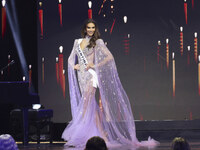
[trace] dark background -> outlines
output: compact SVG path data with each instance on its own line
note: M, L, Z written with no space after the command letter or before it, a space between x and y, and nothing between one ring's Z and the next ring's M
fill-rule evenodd
M10 24L14 22L13 18L15 13L18 21L18 27L19 32L18 37L22 40L21 44L23 52L24 53L27 65L27 70L30 63L32 66L32 81L33 79L32 86L32 92L38 92L38 78L37 71L38 73L37 56L38 56L37 49L37 2L29 0L6 0L6 14L8 13L8 6L10 11L12 18L10 23L7 16L6 17L6 29L4 37L2 37L2 9L0 11L1 12L0 19L1 21L0 26L1 30L0 39L0 70L8 64L8 55L10 55L12 60L16 62L10 66L10 72L6 69L4 70L4 74L0 76L0 82L15 81L22 81L22 77L25 75L22 70L19 57L11 29ZM13 104L9 104L8 102L4 102L5 99L1 99L3 94L1 89L0 91L0 118L1 122L0 129L0 134L5 133L9 133L10 121L10 111L15 108L21 108L17 103ZM10 9L12 8L11 3L13 3L16 9L16 10Z
M19 30L20 33L19 36L22 42L22 47L25 57L27 65L27 70L30 63L32 65L33 75L32 74L33 85L36 92L38 91L37 74L37 69L38 71L37 64L37 15L36 17L37 11L37 2L33 1L20 0L18 1L11 0L7 0L6 3L11 10L10 14L16 14L18 22ZM6 31L4 37L0 36L0 43L1 47L0 54L0 69L7 65L8 63L8 55L11 55L11 60L15 60L15 64L9 67L11 72L8 76L7 71L8 70L4 70L4 74L3 79L1 77L1 81L22 81L22 77L24 76L20 63L19 58L11 29L9 24L10 24L8 20L8 16L6 16ZM11 2L14 2L16 10L16 12L11 9ZM1 29L2 29L2 22L0 25ZM0 15L1 19L2 21L2 15ZM5 10L8 11L8 9ZM14 22L14 20L11 21ZM2 34L2 30L1 31Z
M173 120L194 119L199 119L200 98L198 95L198 78L197 65L194 61L194 32L199 33L200 29L200 2L194 0L194 9L192 9L191 0L188 0L188 25L185 24L184 5L182 0L155 0L151 1L145 0L140 1L132 0L127 0L119 1L115 0L113 1L106 1L100 15L98 13L101 7L102 1L92 1L93 17L98 23L103 41L108 42L107 46L114 56L121 81L130 100L134 116L136 120L165 120L169 119ZM40 40L40 32L38 15L39 1L33 1L20 0L15 1L22 43L23 50L26 58L27 64L32 64L33 68L33 86L36 92L39 92L41 102L46 108L50 108L54 110L54 122L65 122L70 121L71 117L68 88L67 73L66 76L66 99L63 98L61 88L56 82L55 61L59 53L59 46L64 46L64 68L67 72L67 60L73 45L74 39L80 38L80 30L83 23L87 16L88 5L86 0L70 1L62 1L63 11L63 27L60 27L59 21L58 4L58 0L50 1L43 1L42 8L44 12L44 38ZM16 48L10 28L7 20L5 37L0 39L0 69L7 64L7 55L11 54L11 60L14 59L16 63L11 66L11 71L10 76L4 75L3 81L18 81L22 80L23 73L22 73ZM171 53L175 51L176 71L176 98L172 97L172 68ZM168 71L165 63L165 38L169 38L170 60ZM184 44L184 52L183 56L180 55L179 40L180 26L183 26ZM124 37L130 34L130 51L127 56L124 51ZM41 58L45 56L45 84L43 85L41 81ZM161 41L160 63L157 63L157 41ZM190 66L187 65L187 46L191 45L190 61ZM112 34L109 33L114 19L116 19ZM128 18L128 22L124 25L123 18L126 14ZM114 5L114 13L111 13L110 5ZM11 0L6 2L9 6ZM109 32L104 32L106 27ZM104 13L107 17L102 17Z
M184 2L180 0L157 0L149 1L145 0L139 1L133 0L115 1L106 1L101 13L98 14L103 1L92 1L93 19L97 20L103 40L108 43L108 47L114 56L121 81L130 99L134 116L136 120L172 120L195 119L199 118L199 107L200 105L198 93L198 84L197 65L194 61L193 53L194 37L194 32L199 32L200 28L200 22L198 19L200 16L200 11L198 10L200 3L195 1L194 9L192 9L191 1L188 1L188 24L185 23L184 8ZM39 62L39 90L41 101L46 107L54 109L54 121L59 122L69 121L71 119L70 108L70 100L68 90L68 83L66 74L66 99L63 98L60 86L56 84L55 61L59 53L59 46L64 46L64 69L67 70L67 61L73 45L74 39L80 38L80 30L83 23L87 16L88 6L86 1L62 1L63 11L63 27L60 27L59 20L58 5L58 1L43 1L44 21L44 40L38 38ZM172 64L171 55L175 51L176 67L176 98L172 97ZM180 56L180 46L179 42L180 26L183 26L184 32L184 55ZM169 38L170 51L169 54L170 59L169 70L166 68L165 53L166 38ZM123 43L124 37L130 34L130 53L126 55ZM45 85L41 84L41 57L45 57ZM160 58L160 62L157 64L157 41L161 40ZM190 56L191 61L189 67L187 64L187 45L191 45L191 52ZM109 33L114 20L116 19L112 34ZM128 17L128 23L124 24L123 19L124 15ZM114 9L112 14L111 4ZM106 27L109 32L104 32ZM102 17L104 13L107 17ZM40 33L39 27L37 32Z

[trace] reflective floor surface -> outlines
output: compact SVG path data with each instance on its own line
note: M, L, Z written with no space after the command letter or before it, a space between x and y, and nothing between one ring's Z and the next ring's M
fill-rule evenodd
M39 150L37 149L44 150L82 150L85 148L74 148L64 147L64 143L60 142L62 143L55 143L55 142L52 144L45 143L37 144L32 143L27 145L28 146L23 146L22 144L18 144L18 148L21 150ZM170 150L171 148L171 142L160 142L160 145L158 147L152 148L142 147L138 148L122 147L115 148L111 148L108 150ZM189 141L189 142L191 149L192 150L200 150L200 141Z

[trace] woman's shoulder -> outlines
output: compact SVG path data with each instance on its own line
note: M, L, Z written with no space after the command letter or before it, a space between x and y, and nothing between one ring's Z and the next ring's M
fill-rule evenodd
M74 44L78 42L80 44L83 38L78 38L80 39L75 39L74 42Z
M96 42L96 44L104 43L103 39L97 39ZM75 38L74 43L78 42L78 43L82 41L84 39L82 38L78 38L80 39L76 39Z
M104 43L103 39L97 39L96 42L96 44L104 44Z
M78 38L73 41L79 41L84 39L82 38Z

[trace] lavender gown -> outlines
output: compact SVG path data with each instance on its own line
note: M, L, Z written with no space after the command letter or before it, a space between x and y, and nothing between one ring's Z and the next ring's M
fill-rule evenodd
M77 54L77 48L80 46L78 40L75 40L73 48L68 60L68 75L69 81L70 97L72 117L71 121L62 134L62 138L67 141L66 145L70 146L71 145L78 147L82 147L86 145L87 140L93 136L99 136L103 138L106 142L108 146L129 145L133 147L144 146L153 146L159 143L152 139L150 139L147 141L139 142L136 137L135 127L134 120L129 100L123 88L118 75L114 59L112 55L104 43L102 39L97 39L95 48L85 48L83 52L88 62L94 63L94 69L97 75L99 84L98 88L99 88L101 102L99 105L99 100L96 100L95 97L96 88L93 87L92 75L86 70L84 66L81 62L78 56L78 61L80 66L80 70L76 72L74 69L75 61Z

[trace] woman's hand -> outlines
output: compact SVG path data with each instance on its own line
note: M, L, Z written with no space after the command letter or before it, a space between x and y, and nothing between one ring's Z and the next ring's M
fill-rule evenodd
M90 68L94 68L94 64L92 63L88 63L87 66L86 70L89 70Z
M75 70L80 70L80 65L78 64L77 63L74 67Z

